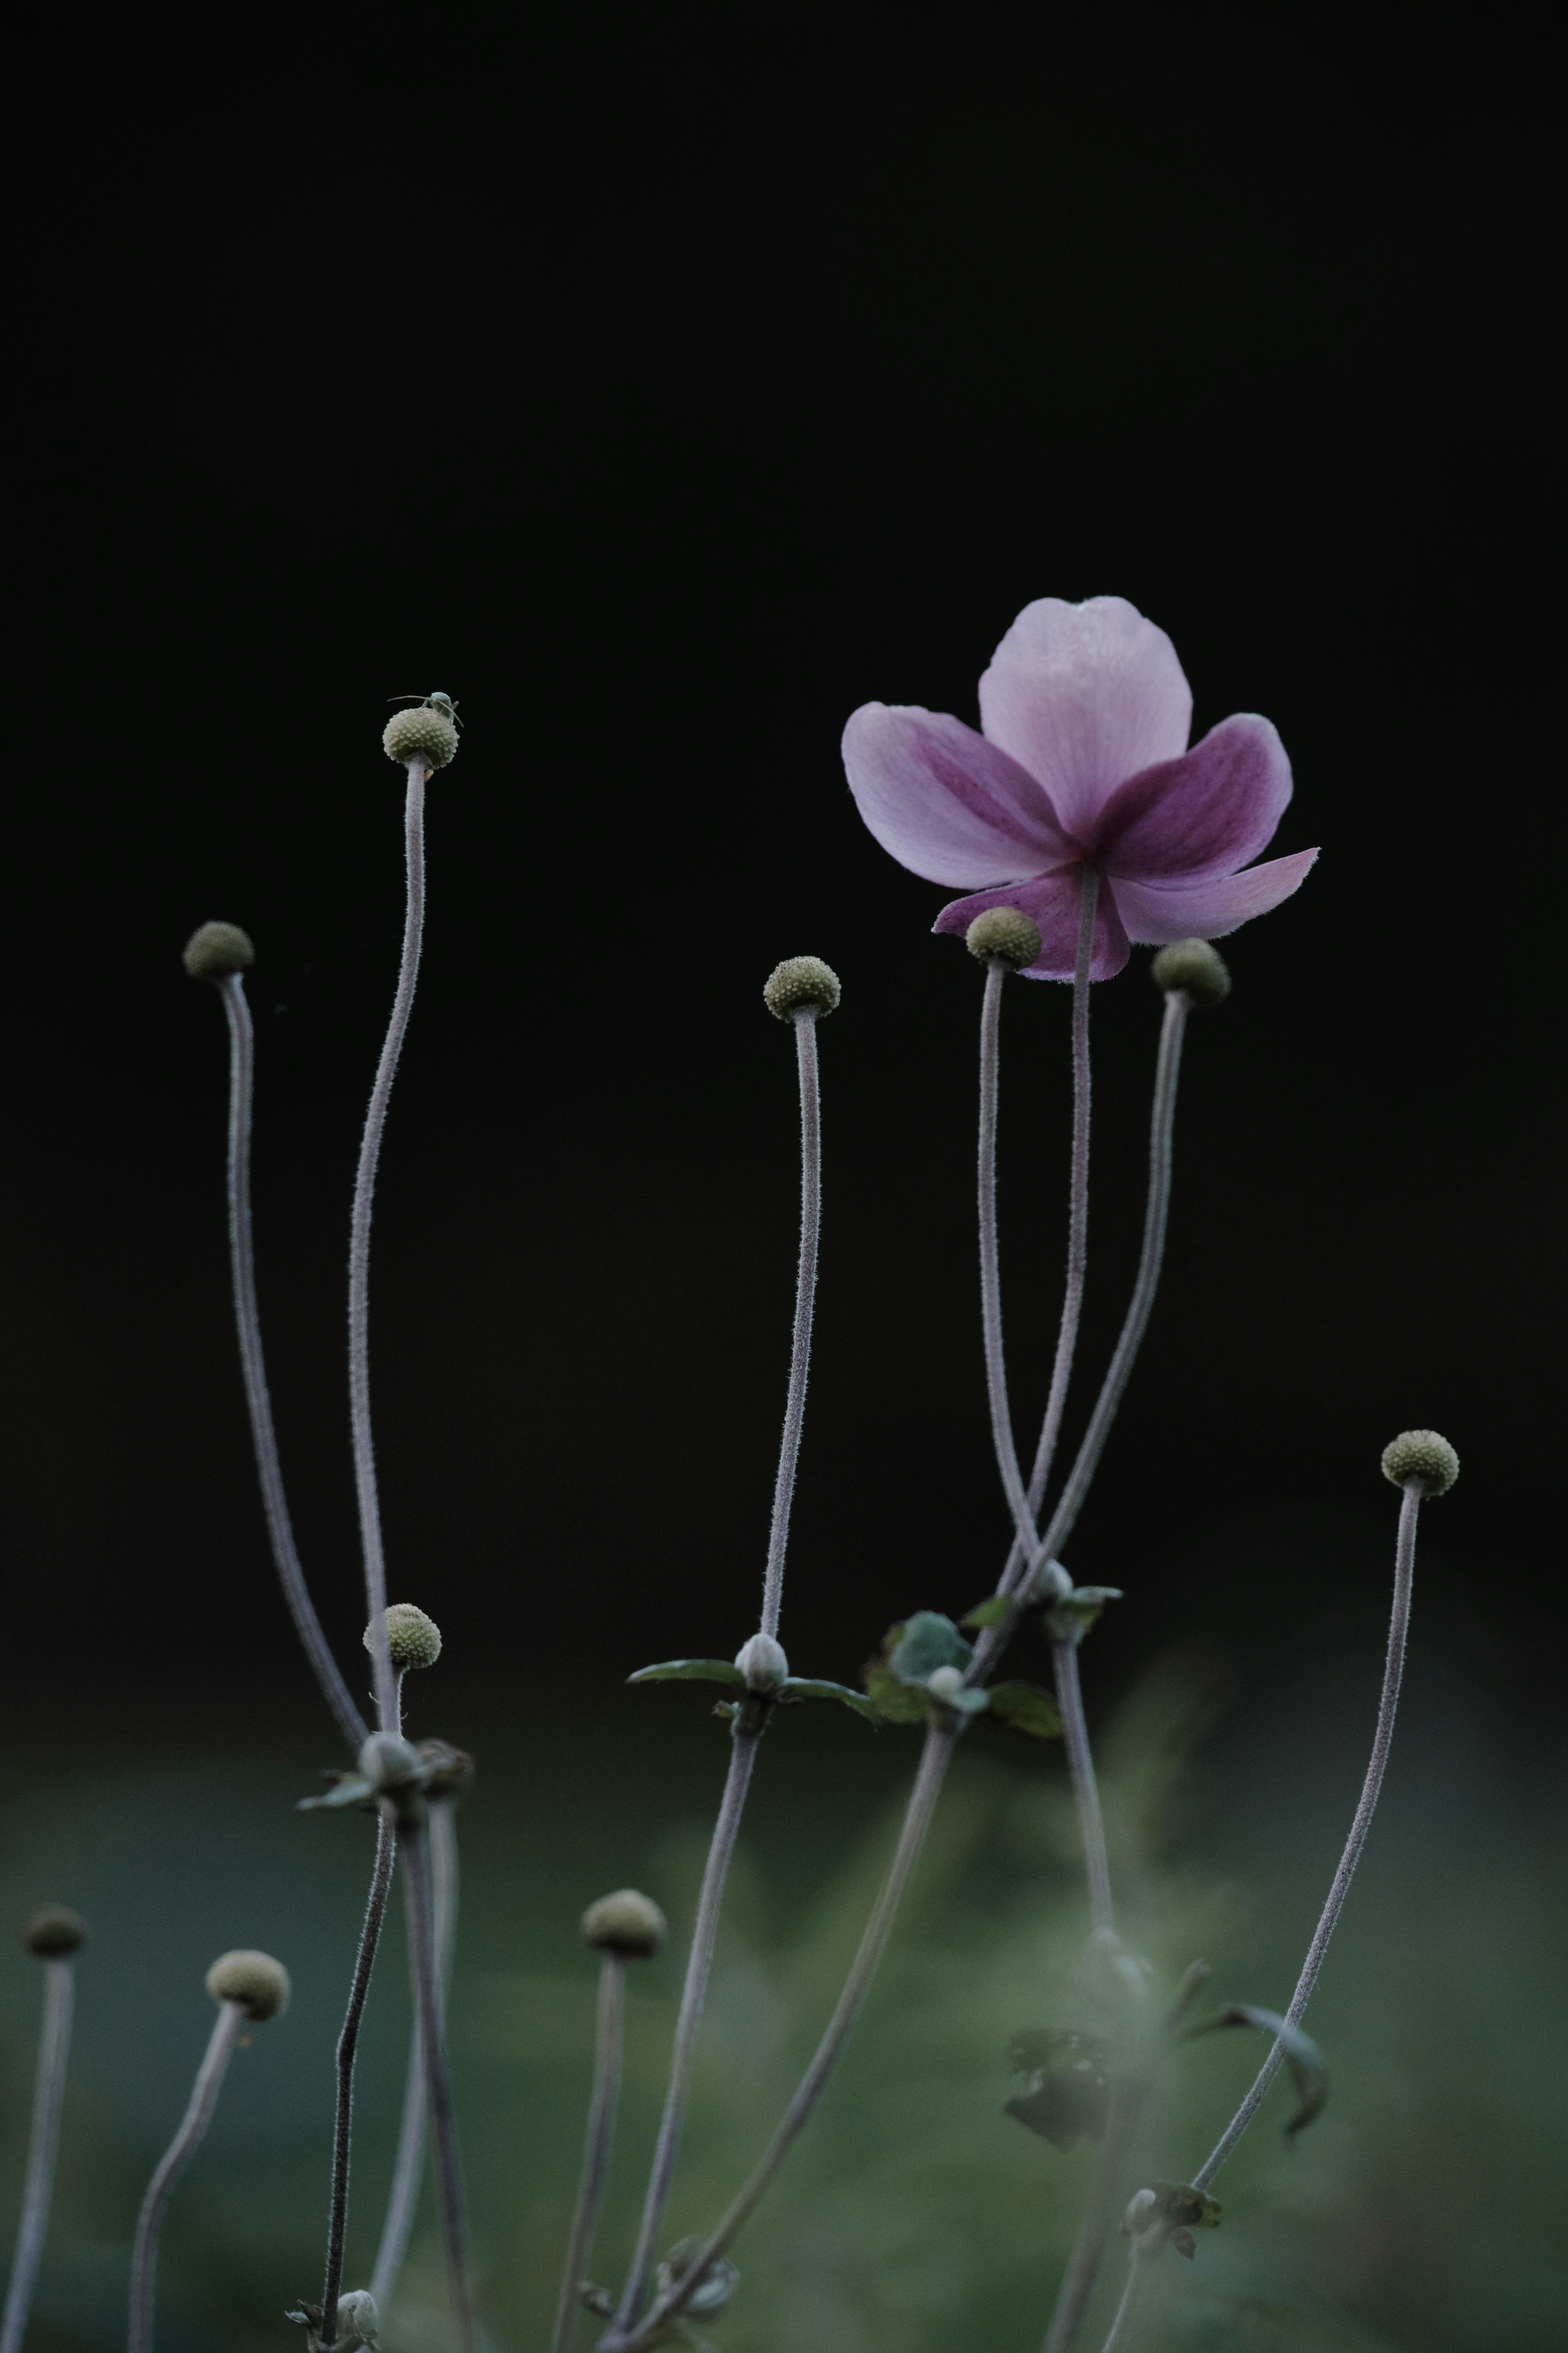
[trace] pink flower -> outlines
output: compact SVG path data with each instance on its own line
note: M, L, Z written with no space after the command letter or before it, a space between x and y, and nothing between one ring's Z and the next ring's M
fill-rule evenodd
M1027 606L1006 633L979 684L982 731L918 708L866 704L850 718L842 743L848 780L862 816L879 843L918 876L973 892L942 908L934 930L962 934L985 907L1014 904L1036 922L1044 944L1032 977L1070 978L1075 969L1082 867L1092 864L1101 876L1090 977L1108 978L1126 965L1131 944L1222 936L1279 904L1299 887L1318 854L1315 849L1248 867L1271 839L1292 793L1289 764L1272 723L1250 713L1226 718L1188 751L1192 695L1169 638L1121 597L1101 596L1076 605L1047 597Z

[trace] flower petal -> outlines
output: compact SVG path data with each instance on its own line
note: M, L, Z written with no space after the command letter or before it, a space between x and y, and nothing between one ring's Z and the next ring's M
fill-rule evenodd
M1152 765L1121 784L1107 802L1089 848L1108 871L1137 881L1194 880L1232 872L1258 856L1271 839L1292 791L1289 762L1272 723L1255 715L1239 713L1218 724L1182 758Z
M1026 976L1071 981L1075 975L1079 934L1081 867L1077 867L986 891L949 904L942 910L932 929L938 933L963 934L978 914L993 905L1013 906L1028 915L1041 933L1042 947L1038 961L1026 968ZM1130 951L1127 934L1108 882L1101 878L1089 977L1097 981L1113 976L1126 965Z
M1124 780L1156 763L1175 759L1187 748L1192 706L1191 693L1170 638L1122 598L1100 596L1076 606L1053 597L1027 605L1004 638L979 685L983 733L1019 762L1047 787L1065 828L1085 843L1103 804Z
M883 848L916 874L944 884L978 886L1062 863L1077 855L1058 825L1047 794L1007 754L952 716L872 702L854 712L844 732L843 754L851 789L866 824Z
M1117 875L1106 881L1131 941L1161 945L1187 937L1219 938L1281 903L1298 889L1320 853L1314 849L1266 862L1236 874L1178 884L1135 883Z

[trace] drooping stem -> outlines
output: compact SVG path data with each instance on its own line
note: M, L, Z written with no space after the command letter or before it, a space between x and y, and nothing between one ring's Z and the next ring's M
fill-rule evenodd
M0 2335L0 2353L20 2353L47 2227L70 2040L74 1989L74 1960L59 1957L44 1961L45 1991L30 2137L20 2218Z
M816 1033L817 1008L805 1005L795 1011L802 1132L802 1209L795 1324L785 1413L774 1492L760 1630L776 1639L791 1510L800 1445L809 1364L817 1266L821 1194L820 1101Z
M646 2294L678 2157L689 2097L696 2042L706 1996L724 1888L734 1849L760 1734L737 1719L733 1729L730 1764L703 1876L673 2043L668 2081L635 2253L616 2316L616 2327L624 2333L635 2322Z
M724 2252L760 2201L787 2154L805 2126L855 2026L885 1950L900 1905L917 1862L953 1753L957 1728L931 1720L895 1852L836 2008L816 2050L781 2120L753 2171L682 2276L652 2307L635 2332L608 2340L623 2353L633 2353L652 2341L662 2322L680 2311L700 2284L708 2266Z
M997 957L987 963L981 1018L977 1187L984 1357L994 1446L1004 1490L1016 1528L1016 1548L1031 1558L1037 1541L1034 1514L1026 1499L1017 1456L1007 1391L1003 1338L996 1204L996 1144L999 1094L999 1035L1002 997L1008 967Z
M1052 1651L1056 1687L1067 1755L1085 1853L1092 1934L1103 1937L1114 1937L1115 1926L1105 1831L1083 1705L1076 1641L1052 1641Z
M395 1854L395 1831L383 1815L378 1817L376 1843L366 1910L352 1978L348 2005L336 2052L336 2100L329 2228L323 2294L321 2337L328 2346L336 2343L338 2299L342 2284L349 2187L353 2073L360 2030L386 1905Z
M1413 1478L1405 1482L1396 1544L1395 1578L1384 1677L1371 1757L1349 1835L1286 2015L1287 2024L1298 2027L1307 2008L1364 1844L1379 1797L1391 1744L1401 1684L1411 1607L1416 1529L1421 1499L1420 1481ZM1193 2187L1205 2189L1243 2136L1285 2059L1284 2045L1276 2040L1255 2081L1207 2160L1193 2179Z
M240 1358L265 1516L276 1567L296 1630L323 1694L352 1751L357 1756L368 1731L328 1645L309 1593L296 1547L283 1483L265 1370L255 1278L250 1181L254 1077L254 1030L241 974L228 976L220 987L230 1037L230 1091L228 1136L227 1194L232 1285Z
M427 1837L424 1825L408 1819L399 1822L397 1836L405 1864L405 1892L415 2008L419 2025L427 2111L435 2150L437 2189L454 2317L461 2353L472 2353L476 2342L467 2246L466 2213L437 1965Z
M245 2012L237 2002L223 2001L195 2083L189 2105L178 2130L153 2176L140 2211L132 2260L128 2353L151 2353L158 2243L162 2222L175 2186L208 2128Z
M424 2168L426 2110L424 2049L416 2012L412 2022L403 2109L393 2179L371 2286L372 2298L384 2320L399 2277L414 2221ZM428 1832L435 1909L435 1928L443 2013L449 1992L458 1902L458 1870L455 1803L447 1799L430 1802Z
M626 1961L622 1955L605 1953L599 1983L595 2063L578 2192L566 2255L550 2353L568 2353L582 2308L581 2293L603 2195L615 2126L621 2074Z
M413 1003L418 970L424 918L425 871L423 831L424 789L428 771L418 758L408 761L405 814L406 897L402 960L394 1007L373 1087L363 1135L353 1204L349 1266L349 1369L351 1428L379 1725L384 1731L395 1728L396 1702L385 1621L386 1583L371 1424L368 1352L368 1271L374 1191L389 1098Z

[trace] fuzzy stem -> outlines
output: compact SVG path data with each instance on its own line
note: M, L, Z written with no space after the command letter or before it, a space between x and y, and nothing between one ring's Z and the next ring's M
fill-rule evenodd
M356 1176L352 1215L349 1267L349 1366L351 1429L379 1726L391 1731L396 1724L396 1700L385 1620L387 1602L384 1562L371 1425L368 1353L368 1274L373 1198L389 1098L413 1003L418 970L424 918L425 869L423 829L424 789L428 771L418 758L408 761L405 814L406 898L402 960L395 1002L367 1111Z
M245 2013L238 2003L227 2000L222 2003L181 2125L152 2178L140 2211L132 2260L128 2353L152 2353L155 2279L159 2235L163 2220L176 2184L208 2128Z
M635 2332L605 2340L618 2353L633 2353L653 2342L662 2324L683 2309L714 2260L724 2252L756 2207L805 2125L850 2036L879 1965L903 1895L921 1849L955 1746L956 1727L932 1719L895 1852L837 2003L816 2052L760 2160L718 2225L678 2282L652 2307Z
M368 1731L329 1647L309 1594L293 1535L283 1483L266 1375L256 1289L250 1185L254 1076L254 1030L242 976L234 973L220 987L230 1038L227 1197L232 1285L238 1346L262 1500L274 1561L295 1628L325 1698L352 1751L357 1756Z
M1391 1744L1400 1690L1411 1607L1416 1529L1421 1500L1420 1482L1413 1478L1405 1482L1396 1543L1395 1577L1383 1683L1372 1752L1350 1832L1286 2015L1287 2024L1297 2027L1306 2010L1364 1844L1377 1803ZM1203 2168L1193 2178L1193 2187L1204 2190L1243 2136L1285 2059L1284 2045L1277 2039L1247 2094Z
M696 2042L705 2000L724 1888L732 1856L760 1734L736 1722L732 1735L731 1760L701 1885L672 2051L668 2083L635 2253L616 2316L616 2327L624 2332L633 2325L646 2293L679 2152L689 2090Z
M1068 2353L1076 2338L1095 2285L1108 2238L1117 2218L1119 2202L1125 2202L1121 2176L1128 2144L1148 2094L1150 2079L1146 2072L1122 2084L1113 2097L1088 2201L1063 2279L1043 2348L1043 2353Z
M426 2110L423 2043L416 2012L412 2024L404 2101L393 2180L371 2287L372 2298L384 2320L399 2277L414 2221L424 2168ZM458 1872L455 1800L435 1800L429 1806L429 1837L443 2017L450 1985L458 1896Z
M347 2214L351 2145L353 2073L360 2030L384 1919L395 1855L394 1829L384 1815L378 1818L376 1845L364 1920L351 1983L348 2005L336 2052L336 2099L329 2230L322 2305L321 2336L326 2346L334 2345L337 2333L337 2306L342 2283Z
M794 1017L796 1042L802 1134L802 1209L795 1311L786 1407L773 1500L760 1630L776 1639L781 1606L784 1559L800 1445L809 1363L817 1267L821 1195L820 1101L816 1035L817 1008L798 1008Z
M452 2304L461 2353L472 2353L476 2341L468 2258L464 2197L449 2073L434 1925L428 1844L423 1826L407 1819L399 1823L397 1836L405 1863L405 1886L411 1974L424 2062L426 2098L435 2147L437 2187Z
M1026 1493L1018 1461L1007 1392L1003 1337L996 1206L996 1144L999 1089L999 1035L1001 1005L1007 967L999 958L988 960L981 1018L977 1187L983 1340L987 1392L994 1451L1004 1490L1016 1528L1016 1547L1031 1558L1038 1542L1034 1515Z
M1115 1926L1104 1825L1083 1705L1076 1641L1052 1641L1056 1688L1071 1782L1077 1805L1085 1855L1092 1934L1102 1938L1114 1938Z
M0 2336L0 2353L20 2353L47 2232L68 2057L74 1995L74 1961L67 1957L44 1962L45 1991L30 2137L20 2219Z
M626 1962L624 1957L608 1951L603 1958L598 1994L595 2068L590 2102L579 2186L550 2353L568 2353L582 2309L581 2294L605 2181L616 2114L621 2073Z

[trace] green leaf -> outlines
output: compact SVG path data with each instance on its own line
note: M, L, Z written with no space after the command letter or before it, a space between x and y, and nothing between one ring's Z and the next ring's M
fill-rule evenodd
M731 1662L713 1660L684 1659L655 1664L636 1672L627 1678L628 1683L636 1684L662 1680L703 1680L744 1687L744 1676Z
M1329 2072L1320 2047L1309 2035L1273 2011L1250 2005L1237 2004L1185 2031L1183 2040L1231 2026L1254 2026L1281 2042L1286 2058L1298 2095L1299 2106L1283 2129L1288 2141L1312 2122L1325 2107L1329 2091Z
M1013 2070L1033 2077L1026 2091L1006 2103L1004 2111L1066 2152L1080 2138L1100 2139L1108 2118L1110 2094L1107 2072L1111 2045L1103 2038L1074 2030L1022 2031L1009 2039L1008 2062Z
M868 1662L863 1673L869 1703L879 1717L890 1722L913 1723L926 1721L928 1711L927 1696L921 1690L905 1684L895 1676L885 1660L878 1659Z
M1063 1727L1057 1704L1052 1694L1041 1686L1025 1680L1005 1681L990 1687L991 1711L999 1720L1015 1731L1042 1739L1060 1736Z
M960 1624L983 1630L1002 1622L1013 1605L1009 1598L998 1593L991 1596L963 1616Z
M833 1681L787 1677L784 1687L785 1697L834 1699L874 1723L878 1721L878 1713L871 1702L862 1694Z
M298 1801L298 1810L337 1810L374 1802L376 1794L374 1784L351 1772L337 1777L336 1786L325 1794Z
M925 1683L932 1672L943 1666L967 1667L973 1657L973 1646L965 1641L952 1620L941 1613L925 1610L915 1612L903 1625L901 1636L887 1659L893 1674L905 1683Z
M1107 2038L1073 2029L1020 2030L1009 2038L1007 2048L1008 2064L1012 2072L1025 2073L1066 2064L1076 2066L1086 2062L1103 2074L1110 2060L1111 2045Z
M1098 1586L1077 1587L1056 1600L1046 1613L1044 1623L1048 1636L1058 1641L1079 1640L1095 1624L1107 1601L1123 1598L1121 1589Z
M1218 2228L1220 2223L1222 2210L1219 2202L1191 2185L1158 2180L1153 2185L1157 2211L1170 2223L1177 2227Z

